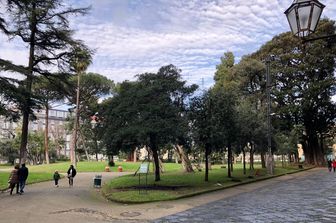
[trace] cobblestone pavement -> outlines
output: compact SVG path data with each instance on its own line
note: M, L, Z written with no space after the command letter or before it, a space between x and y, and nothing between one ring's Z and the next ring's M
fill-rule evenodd
M182 212L159 219L155 220L154 223L193 222L210 222L214 223L235 222L251 222L255 223L262 222L330 222L336 222L336 173L330 173L325 170L321 170L315 174L302 178L298 178L287 181L283 181L276 184L267 186L259 189L251 193L243 193L237 196L213 202Z

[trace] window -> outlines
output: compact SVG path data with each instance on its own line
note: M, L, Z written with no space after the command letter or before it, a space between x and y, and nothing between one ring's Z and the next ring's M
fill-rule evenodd
M54 110L50 110L49 112L49 116L51 116L55 117L56 115L56 111Z

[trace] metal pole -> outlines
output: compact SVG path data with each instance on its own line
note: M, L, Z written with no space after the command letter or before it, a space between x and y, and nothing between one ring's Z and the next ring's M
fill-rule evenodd
M267 102L267 135L268 145L268 149L267 166L268 174L272 175L274 174L273 165L273 159L271 145L272 128L271 127L271 95L270 97L271 90L271 86L270 67L271 57L268 57L266 60L266 82Z

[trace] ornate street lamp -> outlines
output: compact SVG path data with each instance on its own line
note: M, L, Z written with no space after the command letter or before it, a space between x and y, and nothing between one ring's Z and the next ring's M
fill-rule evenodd
M315 31L318 23L320 19L323 9L325 6L317 0L295 0L292 4L285 12L286 15L293 34L303 39L303 42L308 42L323 39L335 38L336 34L321 36L307 39L306 37Z
M296 36L304 38L310 34L314 32L320 19L323 9L325 6L317 0L294 0L291 6L285 11L292 33Z

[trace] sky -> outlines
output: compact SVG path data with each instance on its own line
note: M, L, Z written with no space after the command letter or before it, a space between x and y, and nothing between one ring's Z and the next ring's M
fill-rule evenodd
M287 20L283 12L291 5L293 0L159 0L65 0L64 2L75 7L92 6L91 12L87 16L71 18L71 26L75 31L75 38L81 39L91 48L95 50L93 61L87 71L101 74L116 82L120 82L124 80L133 80L136 74L148 72L157 72L159 68L165 65L173 64L182 70L183 78L189 83L196 83L202 88L207 88L213 84L213 77L221 56L228 51L233 51L237 63L243 55L249 54L259 49L261 45L272 39L276 35L290 30ZM27 64L28 53L27 49L15 42L9 42L6 37L0 34L0 57L23 64ZM336 20L336 7L335 0L320 0L326 7L322 16Z

